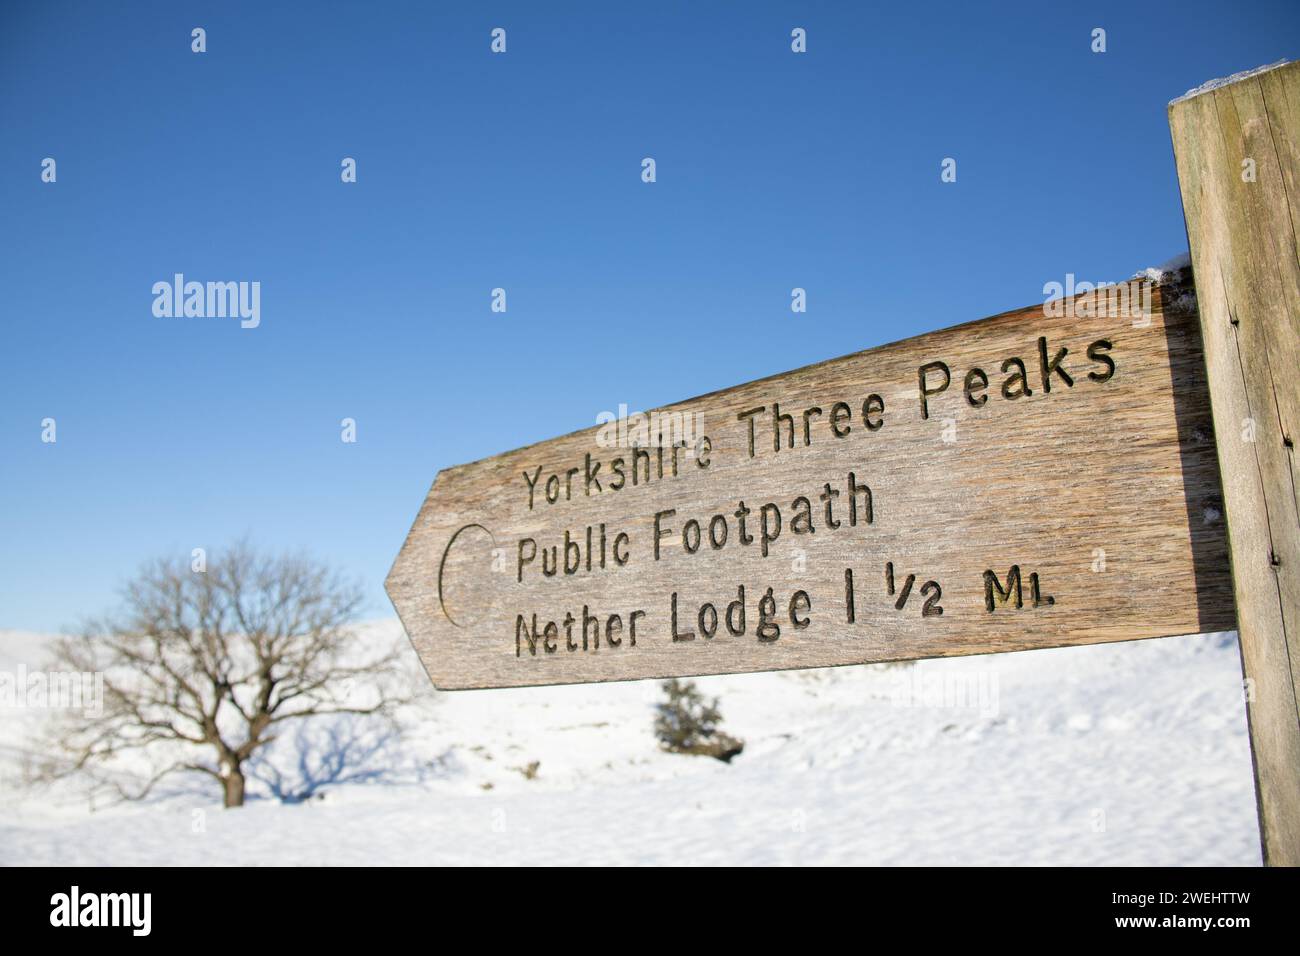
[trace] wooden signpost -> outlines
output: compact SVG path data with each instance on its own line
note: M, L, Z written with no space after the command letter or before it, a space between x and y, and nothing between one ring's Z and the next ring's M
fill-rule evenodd
M439 688L499 687L825 666L1142 638L1232 628L1233 618L1214 446L1194 312L1173 310L1164 291L1134 283L1128 310L1082 299L1037 306L823 363L675 405L641 419L611 423L440 473L389 576L388 590L430 676ZM1146 313L1131 307L1149 296Z
M1264 857L1267 863L1300 866L1300 565L1300 476L1294 443L1300 438L1300 259L1296 245L1300 226L1300 62L1243 75L1170 104L1169 116L1194 269L1231 544L1232 569L1254 757Z
M1256 687L1250 717L1267 862L1300 859L1300 735L1295 690L1300 661L1300 538L1293 439L1300 421L1300 282L1294 237L1300 221L1300 84L1293 65L1170 106L1201 311L1186 287L1139 282L1011 312L756 381L440 472L388 576L387 590L432 681L442 689L503 687L773 670L1018 650L1226 630L1240 624L1246 674ZM1255 158L1257 179L1248 186L1236 178L1244 156ZM1237 440L1246 419L1255 422L1252 442Z

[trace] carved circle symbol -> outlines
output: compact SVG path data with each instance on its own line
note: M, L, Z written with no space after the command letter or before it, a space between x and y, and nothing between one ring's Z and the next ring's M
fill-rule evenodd
M474 623L477 614L473 612L473 605L482 603L473 600L475 593L489 586L487 575L491 573L490 567L481 567L483 562L492 560L490 548L484 554L484 538L495 548L496 542L494 534L482 524L472 523L460 527L449 539L440 561L438 576L438 592L440 607L447 618L455 627L464 627ZM460 617L460 621L452 614L453 609Z

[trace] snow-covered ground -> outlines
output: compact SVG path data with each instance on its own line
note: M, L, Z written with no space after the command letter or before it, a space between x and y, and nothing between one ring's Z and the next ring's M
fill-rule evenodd
M374 751L377 778L325 788L323 797L294 805L261 798L238 810L223 811L215 792L182 789L149 801L89 811L85 797L67 787L31 792L16 782L22 753L37 745L41 710L0 710L0 863L13 864L1233 864L1260 863L1249 748L1235 635L1203 636L879 666L699 679L702 690L719 697L727 731L746 740L745 752L728 766L710 758L661 754L651 733L652 705L660 691L652 682L441 694L428 690L405 714L403 735ZM47 638L0 630L0 670L42 666ZM404 641L394 620L366 626L365 640Z

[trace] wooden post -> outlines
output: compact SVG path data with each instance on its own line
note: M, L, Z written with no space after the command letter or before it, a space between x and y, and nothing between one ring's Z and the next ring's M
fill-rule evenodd
M1300 438L1300 265L1296 238L1300 231L1300 62L1249 71L1203 87L1169 104L1169 117L1191 253L1224 494L1264 860L1267 865L1300 865L1300 531L1300 483L1294 443Z

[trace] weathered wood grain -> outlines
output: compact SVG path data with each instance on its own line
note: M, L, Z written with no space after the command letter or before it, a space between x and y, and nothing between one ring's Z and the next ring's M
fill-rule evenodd
M1248 706L1265 862L1300 866L1300 574L1300 520L1295 443L1300 426L1300 267L1296 238L1300 214L1300 65L1294 62L1170 104L1169 116L1192 257L1223 480L1243 665L1250 691Z
M1117 315L1048 317L1042 304L702 396L666 409L696 417L709 443L696 458L679 453L679 474L659 478L655 448L652 479L612 490L612 458L632 456L629 448L601 447L596 427L439 473L387 580L388 592L432 680L444 689L597 681L825 666L1144 638L1231 628L1234 624L1214 448L1195 313L1167 309L1157 289L1146 321ZM919 369L937 361L947 365L952 383L922 410ZM771 412L793 415L794 447L775 451ZM1016 370L1014 356L1024 362L1031 395L1004 398L1004 383ZM990 380L978 408L966 400L963 385L975 367ZM771 587L779 633L759 631L760 601ZM724 619L744 586L744 633L731 634ZM596 552L604 524L607 567L587 569L587 527ZM1040 337L1049 362L1067 347L1061 363L1074 385L1055 371L1044 388ZM1019 568L1022 607L999 600L1013 568ZM795 533L797 497L807 497L814 532ZM681 535L689 518L701 522L699 550L689 554ZM713 637L703 636L699 610L709 602L721 620ZM579 569L566 575L564 537L580 542ZM582 639L584 605L599 622L600 639ZM762 515L774 529L777 507L783 528L763 553ZM599 492L586 485L586 455L601 463ZM555 546L560 567L553 578L542 573L543 550ZM762 407L751 458L745 412ZM613 542L626 533L626 565L613 564ZM660 522L668 529L655 559L655 515L672 509ZM558 501L544 499L549 475L558 475ZM743 501L750 544L741 544L738 512ZM531 509L526 475L539 474ZM928 390L943 380L933 366L925 378ZM675 641L671 613L674 593L679 617ZM853 577L852 612L846 586L846 569ZM578 619L566 640L566 613ZM619 614L613 642L605 627Z

